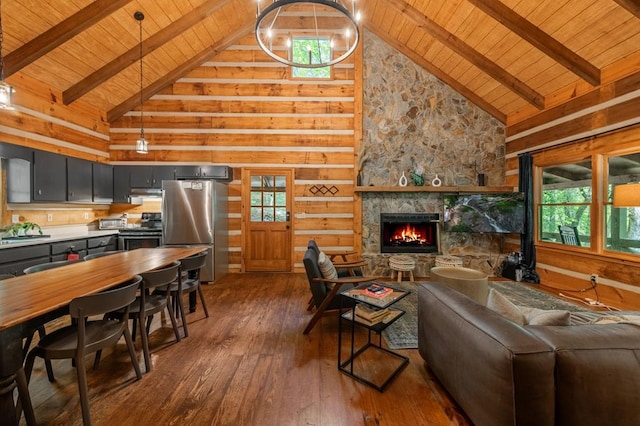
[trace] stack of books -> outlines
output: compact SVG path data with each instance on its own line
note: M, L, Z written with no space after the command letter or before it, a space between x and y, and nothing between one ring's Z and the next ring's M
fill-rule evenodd
M390 313L390 309L374 309L368 306L361 304L356 304L355 308L355 312L356 320L365 324L369 325L373 325L384 321Z
M393 292L392 288L380 285L376 283L373 283L367 287L363 290L363 294L367 296L376 298L380 299L384 297Z

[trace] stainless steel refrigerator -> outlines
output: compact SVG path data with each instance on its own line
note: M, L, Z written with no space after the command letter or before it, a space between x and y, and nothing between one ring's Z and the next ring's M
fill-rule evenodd
M201 281L216 282L228 272L228 212L227 199L228 189L226 184L216 180L177 180L175 181L162 181L162 221L164 245L200 245L207 246L208 252L206 267L201 272Z

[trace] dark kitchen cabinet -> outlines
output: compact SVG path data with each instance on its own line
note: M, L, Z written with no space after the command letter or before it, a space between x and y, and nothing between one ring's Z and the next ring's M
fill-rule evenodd
M87 254L92 254L110 251L114 251L118 249L118 237L115 235L107 235L107 236L91 238L87 240Z
M114 169L111 165L100 163L92 163L93 177L93 191L92 201L96 203L112 203L114 200Z
M200 166L177 166L174 168L175 172L175 179L186 179L198 177L200 173Z
M168 166L130 166L130 188L161 188L161 184L162 180L174 180L174 167Z
M51 261L56 261L67 260L69 254L74 253L78 254L79 258L82 259L87 255L87 239L79 239L75 240L70 240L61 242L51 243Z
M130 167L126 166L113 166L113 203L130 203L131 188L130 183Z
M71 157L67 157L66 169L67 171L67 201L76 202L83 202L88 203L92 202L92 188L93 170L91 161Z
M66 156L44 151L35 150L33 162L33 201L60 202L66 201L67 189Z
M26 268L38 264L50 262L50 251L48 243L43 245L37 245L13 248L3 249L0 252L0 274L23 275L23 270Z
M209 166L179 166L175 167L175 175L176 179L213 179L227 181L231 181L233 177L233 172L230 166L207 165Z

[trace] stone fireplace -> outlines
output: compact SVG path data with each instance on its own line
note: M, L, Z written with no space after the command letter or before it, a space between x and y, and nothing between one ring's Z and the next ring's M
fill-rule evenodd
M437 213L381 213L380 218L380 249L381 253L435 253L439 252L439 223L440 215Z
M422 188L414 192L407 188L401 188L399 182L403 174L408 180L408 187L415 185L412 173L420 174L427 188L437 176L443 187L459 188L477 185L479 172L485 175L487 186L502 185L505 181L505 126L497 120L370 32L364 31L364 45L362 141L357 150L357 170L363 187L381 187L382 191L363 191L359 195L362 206L362 255L367 263L367 273L376 276L390 276L388 262L393 253L387 252L380 243L382 228L381 213L395 213L416 214L443 213L443 193ZM446 232L439 228L437 249L431 252L415 252L413 247L405 254L416 260L415 277L426 277L439 254L461 257L465 266L491 273L492 266L498 263L497 254L502 252L503 235L479 234ZM398 185L398 192L388 189Z

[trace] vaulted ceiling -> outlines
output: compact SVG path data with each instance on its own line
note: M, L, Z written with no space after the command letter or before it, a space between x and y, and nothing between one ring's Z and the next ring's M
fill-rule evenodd
M640 1L630 0L357 0L365 27L488 112L504 122L515 122L623 77L640 72ZM6 0L2 3L3 45L5 77L23 74L62 92L65 105L81 100L107 112L109 120L116 119L140 103L139 48L139 25L132 15L139 10L144 13L142 51L144 56L143 95L149 97L253 31L257 0ZM272 61L265 55L257 60Z

